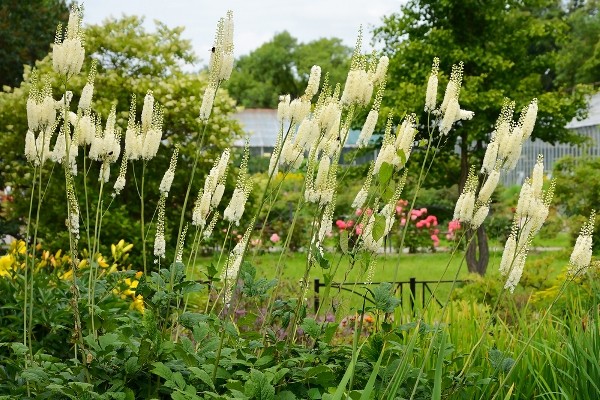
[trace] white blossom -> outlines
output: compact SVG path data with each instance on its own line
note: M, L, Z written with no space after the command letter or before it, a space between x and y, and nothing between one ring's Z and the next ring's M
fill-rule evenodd
M358 139L356 144L360 147L364 147L368 144L371 137L375 129L378 118L378 111L373 109L369 113L366 119Z
M207 121L211 113L212 108L216 93L216 88L211 85L209 85L206 89L204 94L202 103L201 105L199 118L204 121Z
M522 127L523 141L530 137L534 127L536 121L538 109L537 99L533 99L527 108L527 110L523 119Z
M357 194L352 204L352 207L356 209L361 208L365 203L367 199L368 195L368 191L363 188L361 188L361 189Z
M305 95L310 99L318 92L321 74L321 69L318 65L314 65L311 69L307 86L305 91Z
M581 229L580 234L577 239L572 253L570 257L570 267L569 274L576 274L582 272L589 267L591 261L593 242L592 237L595 227L595 221L596 213L594 209L590 215L589 219L583 225Z
M438 82L439 58L435 57L433 61L432 70L428 81L426 93L425 108L425 112L433 112L436 107L437 96Z
M93 83L88 82L84 87L82 90L78 106L80 109L85 111L90 109L93 95L94 85Z
M489 206L485 205L483 205L475 212L471 221L471 226L473 230L479 228L482 224L487 216L489 212Z
M500 176L500 172L496 170L492 170L486 180L484 184L480 190L478 196L478 201L482 203L487 203L491 197L494 191L498 184Z

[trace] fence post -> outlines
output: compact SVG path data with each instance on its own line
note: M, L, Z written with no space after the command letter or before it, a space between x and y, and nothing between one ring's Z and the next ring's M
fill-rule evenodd
M316 314L319 308L319 299L320 285L320 281L317 277L317 279L314 279L314 298L313 303L314 311Z
M416 296L416 278L412 277L409 280L410 297L410 301L411 311L415 312L414 311L415 302Z

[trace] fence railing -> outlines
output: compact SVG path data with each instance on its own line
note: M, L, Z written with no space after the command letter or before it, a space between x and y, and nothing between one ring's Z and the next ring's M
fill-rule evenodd
M417 289L420 284L421 287L420 294L421 306L426 305L427 293L440 306L444 306L441 302L435 295L429 285L431 284L435 285L439 283L442 284L463 283L468 281L462 280L427 280L419 281L412 276L408 281L389 282L394 286L394 293L398 295L404 307L404 302L405 286L407 286L409 291L408 297L411 311L415 311L416 302L419 297L417 295L418 291ZM365 289L372 294L372 292L369 286L377 285L383 282L359 283L340 283L332 282L330 287L342 291L346 291L359 296L363 298L364 294L354 290L357 286ZM315 312L319 309L320 303L320 288L328 286L326 283L320 281L320 279L314 279L314 294L313 307ZM365 297L366 301L373 302L367 297Z

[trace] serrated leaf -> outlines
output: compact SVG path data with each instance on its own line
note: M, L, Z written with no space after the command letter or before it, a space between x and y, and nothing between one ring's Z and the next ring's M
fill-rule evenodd
M138 357L133 357L129 358L125 363L125 372L128 374L132 374L138 370L139 369L138 362Z
M308 336L316 340L319 336L321 331L320 326L314 319L310 318L305 318L300 326Z
M108 333L110 334L106 334L99 337L98 340L100 347L104 350L109 350L118 347L123 344L118 338L118 335L113 333Z
M372 231L372 236L375 242L376 241L377 241L383 237L385 233L386 224L386 220L384 216L379 215L375 215L375 219Z
M395 183L391 180L384 188L383 192L381 196L382 200L386 202L386 203L390 201L392 198L394 194L395 190Z
M384 187L388 185L388 183L391 179L393 172L393 166L387 162L383 162L379 170L378 177L379 182L381 187ZM403 158L406 159L406 157Z
M16 342L14 342L10 344L10 346L15 355L20 356L25 355L28 351L28 347L22 343Z
M150 371L154 374L166 380L170 380L173 375L173 372L165 365L161 362L156 362L152 364L154 368Z
M212 389L214 390L215 389L214 384L211 377L210 376L206 371L197 367L190 367L188 371L192 372L193 376L197 378Z

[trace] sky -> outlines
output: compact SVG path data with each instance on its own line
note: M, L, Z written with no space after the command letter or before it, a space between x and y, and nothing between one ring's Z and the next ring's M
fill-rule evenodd
M293 1L279 0L223 0L219 1L195 0L88 0L84 3L84 23L97 24L110 17L118 17L122 15L140 15L145 17L147 27L151 29L156 18L171 27L184 26L183 38L191 40L196 54L205 61L212 46L217 21L229 10L233 10L235 30L234 34L235 52L236 57L248 53L273 37L275 33L287 30L302 43L324 37L340 37L347 46L354 47L358 30L362 24L365 36L363 49L369 49L371 27L379 25L383 16L398 11L403 0L297 0Z

